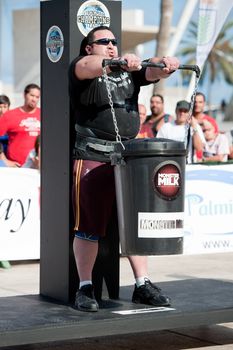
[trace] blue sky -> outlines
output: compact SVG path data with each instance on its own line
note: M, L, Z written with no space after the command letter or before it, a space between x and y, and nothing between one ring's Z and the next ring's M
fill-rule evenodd
M144 0L146 1L138 0L122 0L122 9L140 9L144 10L144 23L148 25L159 25L160 4L160 0ZM211 91L211 102L215 104L220 103L224 98L228 102L233 94L233 86L225 83L223 78L221 76L213 85ZM176 25L178 22L186 2L186 0L174 0L173 15L172 25ZM151 42L146 44L144 48L146 57L154 56L155 50L155 42ZM200 90L207 94L208 88L208 82L206 81L203 86L199 86L199 90ZM198 8L193 15L192 20L197 21L198 17ZM233 9L228 17L229 18L233 19L233 11Z

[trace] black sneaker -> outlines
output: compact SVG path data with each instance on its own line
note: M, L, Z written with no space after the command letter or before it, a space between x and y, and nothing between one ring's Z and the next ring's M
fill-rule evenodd
M75 303L75 307L79 310L81 311L94 312L98 311L99 307L98 303L97 302L95 299L93 291L93 286L90 284L86 285L85 285L78 290L76 294Z
M150 280L146 279L145 280L145 284L138 287L135 284L135 288L133 293L132 300L133 303L142 304L146 304L156 306L169 306L170 304L170 298L169 298L161 293L161 289L160 289L153 284L152 284Z

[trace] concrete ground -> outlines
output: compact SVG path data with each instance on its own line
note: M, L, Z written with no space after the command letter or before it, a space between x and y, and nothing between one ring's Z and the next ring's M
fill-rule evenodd
M127 335L113 336L57 342L2 348L0 349L17 350L35 350L39 349L48 350L103 350L111 348L111 350L125 349L130 350L158 349L159 350L184 350L188 349L193 350L226 350L233 349L233 319L231 323L221 324L209 326L190 327L178 329L148 332ZM150 277L153 282L161 282L194 278L208 278L219 279L232 282L233 253L220 253L213 254L186 256L165 256L149 257L148 265ZM39 294L39 261L11 262L11 268L7 269L0 268L0 297L30 294ZM120 264L121 270L120 276L121 286L133 285L134 281L130 267L126 258L121 258Z

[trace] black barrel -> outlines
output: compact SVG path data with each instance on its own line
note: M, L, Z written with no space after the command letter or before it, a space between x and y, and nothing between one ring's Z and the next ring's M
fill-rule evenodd
M182 254L183 250L184 206L185 175L186 151L184 143L167 139L152 138L150 139L136 139L125 142L125 149L120 152L118 164L114 166L119 229L122 255L159 255Z

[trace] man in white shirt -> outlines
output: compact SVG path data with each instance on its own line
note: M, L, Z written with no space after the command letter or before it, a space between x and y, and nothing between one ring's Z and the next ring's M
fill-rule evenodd
M197 151L203 151L205 143L205 138L201 128L197 121L194 117L189 118L190 103L184 100L180 100L182 101L177 102L176 109L176 120L171 122L165 123L159 130L157 136L158 138L162 138L171 139L177 141L185 142L186 146L188 145L188 152L187 163L193 163L193 149ZM190 126L190 140L188 140L189 128Z

